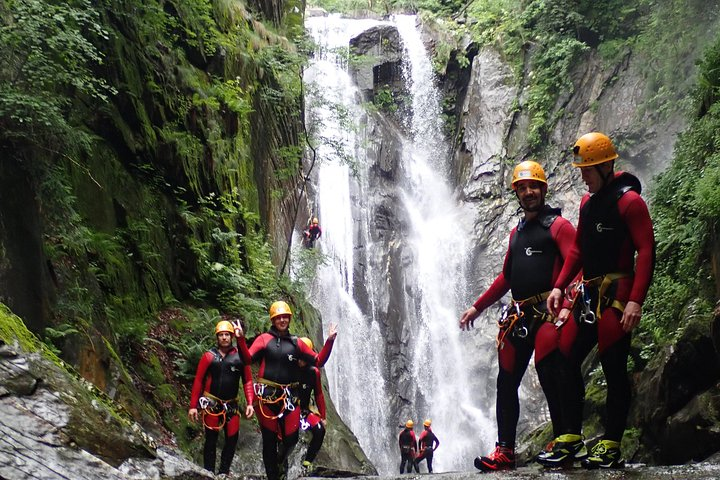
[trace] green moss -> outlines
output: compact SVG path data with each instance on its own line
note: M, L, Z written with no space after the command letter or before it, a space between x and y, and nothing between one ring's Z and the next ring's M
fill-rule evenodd
M5 344L12 345L17 342L22 349L29 352L35 352L43 350L43 343L33 334L29 331L21 319L12 313L6 305L0 303L0 338Z

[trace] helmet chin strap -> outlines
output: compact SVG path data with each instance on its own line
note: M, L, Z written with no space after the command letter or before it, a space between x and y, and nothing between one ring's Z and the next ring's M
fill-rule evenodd
M602 188L609 184L612 179L614 175L614 160L610 162L611 167L606 175L604 175L601 166L603 164L598 164L594 166L598 174L602 180Z

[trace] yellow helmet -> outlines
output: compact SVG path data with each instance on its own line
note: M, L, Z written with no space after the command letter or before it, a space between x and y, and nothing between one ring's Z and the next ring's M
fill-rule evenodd
M424 426L426 427L430 427L432 423L431 419L426 419L423 423Z
M614 145L609 137L599 132L591 132L580 137L576 142L573 148L574 160L571 164L576 167L585 167L604 163L618 158Z
M275 301L271 306L269 310L270 320L271 320L280 315L288 315L292 316L292 312L289 306L286 302L282 301Z
M215 328L215 333L216 335L222 332L234 333L235 328L234 327L231 322L224 320L219 322L218 322Z
M520 162L514 169L511 187L514 190L518 189L516 183L523 180L535 180L543 183L547 185L547 182L544 170L539 163L531 160Z
M314 217L312 220L312 224L315 225L319 224L319 221L317 217Z
M302 337L298 339L306 344L311 350L314 350L314 348L312 340L307 337Z
M414 423L413 420L407 420L405 424L405 427L408 428L412 428L414 427Z

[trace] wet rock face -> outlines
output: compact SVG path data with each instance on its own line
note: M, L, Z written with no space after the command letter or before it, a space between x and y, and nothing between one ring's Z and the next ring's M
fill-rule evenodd
M121 419L117 413L110 410L88 385L71 377L61 368L38 354L28 354L15 347L2 344L0 348L0 461L0 477L6 479L96 479L211 478L202 469L171 449L158 450L151 439L134 423Z
M358 88L363 91L371 91L379 85L392 85L402 81L400 73L401 65L402 44L399 33L396 27L391 25L378 25L367 30L350 40L350 50L353 56L361 57L351 65L351 71Z
M720 423L720 392L718 385L720 378L720 361L711 336L711 323L716 323L718 319L703 318L693 313L694 308L690 307L685 316L687 322L678 339L664 350L635 380L635 396L630 417L631 425L641 427L643 432L637 455L640 460L654 463L671 464L703 460L713 453L720 451L720 435L716 426Z

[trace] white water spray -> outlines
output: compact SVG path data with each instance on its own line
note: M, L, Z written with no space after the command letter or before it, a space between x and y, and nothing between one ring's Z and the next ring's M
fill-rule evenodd
M332 49L347 47L349 39L379 22L328 17L307 19L306 26L321 47L305 77L306 85L314 85L324 105L312 106L319 98L308 100L308 122L319 128L326 144L335 148L319 147L317 201L324 234L319 246L329 262L319 268L310 298L321 312L325 325L339 322L339 333L331 361L326 365L333 402L380 474L396 473L399 460L397 437L403 418L388 418L393 398L397 395L396 385L389 385L384 376L393 369L384 357L384 319L375 317L387 300L381 287L388 281L375 266L383 255L369 234L372 223L367 192L369 167L363 141L357 134L366 121L358 94L345 68L346 61ZM495 426L480 409L473 368L478 362L476 351L467 351L467 342L461 343L458 319L469 301L466 283L472 213L456 197L447 179L450 150L443 139L439 97L430 62L417 30L414 16L398 16L393 19L405 46L404 74L411 96L411 114L406 120L410 135L403 140L402 169L409 177L399 183L397 195L411 223L405 249L412 254L404 273L408 293L403 300L409 317L401 320L411 333L409 342L401 346L414 387L409 409L418 423L430 417L441 445L435 456L434 471L471 470L473 457L489 449L495 436ZM362 283L366 304L380 306L362 311L355 298L357 284ZM354 158L357 173L354 177L337 149ZM358 263L366 266L363 279L354 278L353 267ZM340 110L350 125L342 125L334 118Z

